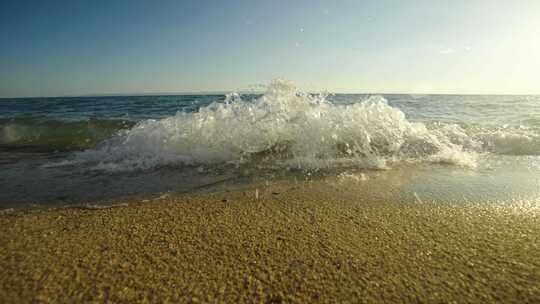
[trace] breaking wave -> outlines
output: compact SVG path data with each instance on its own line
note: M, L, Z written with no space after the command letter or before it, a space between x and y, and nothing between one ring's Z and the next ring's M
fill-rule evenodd
M95 148L77 154L77 161L90 162L98 169L117 171L143 169L172 164L201 165L224 164L252 164L258 167L303 169L312 170L337 167L384 168L398 162L426 162L450 164L474 168L477 164L479 156L488 153L511 155L540 155L540 135L534 129L502 127L494 129L433 122L427 124L409 121L401 110L390 106L382 96L371 96L352 104L338 105L328 101L326 94L311 94L300 91L290 82L278 80L272 82L262 96L247 100L235 93L227 95L224 102L215 102L192 113L178 112L173 116L158 120L143 120L130 129L120 131Z
M179 112L173 116L158 120L145 120L107 140L94 149L77 154L78 161L95 163L96 168L108 170L126 170L143 169L172 164L204 165L225 163L240 164L250 163L261 167L305 169L309 170L343 166L370 168L384 168L396 162L406 161L411 162L426 161L472 167L476 166L478 142L469 136L457 125L447 125L430 128L423 124L408 121L403 112L388 105L384 97L374 96L357 103L346 105L337 105L328 101L325 94L314 95L302 92L289 82L279 80L271 82L263 96L250 100L245 100L238 94L227 95L225 102L211 104L194 113Z

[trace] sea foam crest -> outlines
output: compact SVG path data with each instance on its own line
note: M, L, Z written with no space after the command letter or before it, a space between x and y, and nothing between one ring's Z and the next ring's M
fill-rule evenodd
M173 116L158 120L145 120L107 140L96 148L78 154L78 160L94 162L98 168L110 170L145 169L168 164L189 164L250 163L260 166L284 168L317 169L341 166L349 166L371 168L383 168L396 161L424 161L448 163L475 167L475 153L466 146L474 146L475 142L467 142L468 136L457 129L445 128L428 129L424 124L409 122L401 110L389 106L382 96L374 96L350 105L337 105L327 101L325 94L314 95L299 91L292 83L280 80L272 81L262 96L253 100L245 100L238 94L227 95L225 102L215 102L194 113L179 112Z

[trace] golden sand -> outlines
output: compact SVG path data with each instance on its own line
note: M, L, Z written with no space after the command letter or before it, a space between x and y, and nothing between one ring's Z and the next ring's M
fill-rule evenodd
M269 303L292 302L375 302L398 303L406 302L507 303L540 303L540 225L537 216L522 212L514 212L488 207L459 207L417 202L389 202L373 198L367 199L360 194L347 194L343 188L308 184L299 186L277 185L257 189L229 191L185 195L171 194L144 203L133 199L116 203L128 203L127 207L91 210L82 208L22 211L0 216L0 298L2 303L55 302L172 302L256 302Z

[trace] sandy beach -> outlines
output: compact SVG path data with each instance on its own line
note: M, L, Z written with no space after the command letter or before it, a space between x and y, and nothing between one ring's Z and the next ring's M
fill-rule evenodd
M92 207L18 211L0 216L0 297L4 303L114 302L119 303L148 302L247 302L251 303L310 302L509 303L538 303L540 299L540 226L537 213L508 208L438 205L421 201L389 201L339 188L308 182L299 185L275 184L265 187L192 194L165 194L151 198L116 201L122 206L104 209Z

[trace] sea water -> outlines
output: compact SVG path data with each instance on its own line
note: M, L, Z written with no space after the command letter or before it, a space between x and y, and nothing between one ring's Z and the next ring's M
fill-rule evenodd
M233 181L239 185L258 178L333 178L353 181L349 187L364 187L367 180L378 178L377 183L394 187L396 178L407 185L399 190L430 199L506 200L527 197L538 197L540 190L540 96L351 94L306 93L287 81L276 80L270 83L263 93L211 95L124 96L0 99L0 208L56 203L75 204L86 201L169 191L193 191L224 181Z

